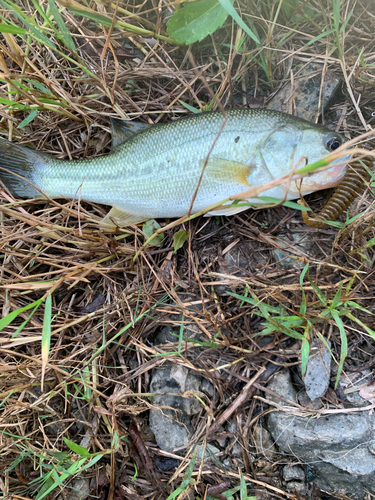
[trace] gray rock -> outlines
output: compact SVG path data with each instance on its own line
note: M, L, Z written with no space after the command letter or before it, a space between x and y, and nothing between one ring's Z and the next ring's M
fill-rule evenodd
M160 411L156 410L151 410L149 420L150 426L155 436L155 439L160 449L169 452L175 452L180 449L186 447L192 434L192 429L190 423L190 419L187 419L183 412L183 410L178 408L177 402L175 397L169 397L165 396L161 402L160 398L157 405L162 407L162 403L171 408L162 408Z
M298 403L306 409L313 410L318 410L322 408L324 406L322 401L319 397L313 401L311 400L307 394L305 389L299 391L297 396L298 398Z
M297 257L309 256L312 249L312 243L301 233L292 233L292 241L284 235L279 235L277 243L278 247L273 247L273 255L276 262L276 267L283 270L298 269L303 269L305 262Z
M291 492L295 492L299 494L300 496L305 497L307 493L307 487L306 483L301 482L297 481L289 481L291 482L287 483L287 489Z
M230 453L232 457L237 458L242 458L242 447L237 438L239 432L239 428L237 423L236 421L232 421L227 424L227 432L233 434L233 437L230 438Z
M218 448L213 445L208 443L205 447L203 444L201 444L197 445L197 456L201 461L203 456L204 457L204 461L207 461L211 459L211 455L216 455L221 452Z
M290 465L283 467L283 477L286 482L293 481L305 481L305 475L304 471L302 467L297 465L289 466Z
M219 273L238 277L246 277L246 270L248 267L248 260L243 253L241 246L237 245L225 253L224 257L221 262L219 269ZM226 285L216 285L215 288L217 295L225 295L227 291L231 291L230 286ZM225 280L225 277L220 279Z
M154 339L154 345L160 345L168 343L174 343L178 342L178 337L180 329L175 327L164 326L159 332L158 332Z
M372 378L373 378L371 370L366 369L360 372L348 373L343 373L341 374L339 383L348 401L358 406L367 406L369 402L361 397L360 392L361 388L367 384L371 382Z
M170 452L187 446L192 430L190 423L190 417L200 411L201 407L197 398L193 397L184 397L176 395L176 393L184 393L187 391L200 392L201 377L191 374L188 369L180 365L168 365L154 370L152 380L150 386L150 392L155 394L154 401L155 406L161 407L159 411L155 409L150 410L150 426L158 445L162 450Z
M315 122L318 115L322 70L322 65L311 63L303 68L299 74L296 70L293 88L290 81L273 97L266 107L269 109L277 110L296 115L309 121ZM323 87L322 105L321 109L325 109L341 85L341 79L329 69L324 76Z
M200 390L203 392L211 399L214 397L215 390L213 385L208 379L204 378L202 378L200 386Z
M329 386L331 367L331 355L329 350L320 340L314 339L311 346L311 351L309 357L306 374L302 379L306 389L306 392L311 401L324 396ZM331 346L330 341L327 345Z
M276 449L274 443L269 432L262 426L258 423L255 427L253 431L253 436L255 444L257 454L265 457L271 460L275 457Z
M277 371L268 384L268 388L280 395L286 399L295 403L297 402L297 392L293 386L291 376L289 370L283 369L278 372ZM268 398L273 401L282 405L283 406L288 406L288 404L275 396L269 394Z
M375 414L370 415L369 412L363 412L322 416L318 419L304 418L291 415L286 412L273 412L268 416L267 423L268 429L280 449L289 455L291 454L303 462L315 464L316 476L314 481L321 490L339 494L345 494L357 500L363 500L366 489L375 495L375 456L369 451L368 446L373 439L375 428ZM285 398L293 400L295 390L291 382L291 378L287 371L283 371L274 376L268 387Z
M90 483L89 479L82 478L78 478L73 480L69 487L72 489L67 490L68 496L68 500L85 500L89 496L90 492Z
M226 445L228 440L226 439L228 438L224 437L222 438L216 439L216 441L219 445L221 448L225 448ZM218 430L218 433L223 433L225 432L224 427L220 426Z

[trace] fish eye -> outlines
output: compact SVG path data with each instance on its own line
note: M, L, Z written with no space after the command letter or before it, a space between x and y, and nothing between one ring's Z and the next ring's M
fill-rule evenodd
M326 140L326 147L328 150L333 151L337 149L341 146L342 142L342 140L339 136L333 135L335 136L328 137Z

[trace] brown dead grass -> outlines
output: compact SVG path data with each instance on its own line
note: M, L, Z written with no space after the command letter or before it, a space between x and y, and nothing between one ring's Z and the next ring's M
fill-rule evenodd
M110 449L113 432L127 438L132 420L151 458L170 455L158 449L148 428L149 386L152 369L170 360L194 370L213 383L216 395L193 420L195 442L225 434L230 442L218 457L221 464L227 456L232 470L224 472L233 487L239 484L238 466L242 468L247 481L253 484L258 498L298 498L284 489L274 476L275 465L254 453L252 431L268 409L260 399L251 398L264 384L260 368L295 365L300 349L300 343L279 333L260 346L257 334L262 327L249 304L241 308L238 300L217 293L218 284L243 294L247 285L259 298L273 304L283 304L288 311L298 311L301 300L298 268L280 269L272 251L281 246L280 236L290 239L290 249L299 261L309 262L313 278L324 292L335 294L339 282L355 278L351 299L372 310L374 290L373 268L374 250L365 243L374 237L372 195L369 190L351 207L351 213L365 212L343 233L334 228L313 230L303 225L299 212L282 207L271 210L249 211L233 217L194 220L182 226L192 234L184 248L173 254L173 229L167 232L162 247L143 250L134 265L132 260L146 239L139 227L116 235L99 232L97 223L106 213L104 206L60 200L49 203L15 201L3 186L0 210L1 251L0 290L3 316L52 292L51 345L43 392L40 387L43 304L17 336L16 329L30 316L27 310L1 332L0 345L0 487L3 497L28 498L38 490L29 483L52 462L53 451L69 451L62 437L79 444L86 435L86 447L93 453ZM272 78L269 82L256 61L257 50L246 40L242 54L234 49L238 28L233 22L200 44L183 49L153 38L145 39L114 30L111 37L108 29L64 11L64 18L79 49L79 55L96 78L82 78L82 71L67 60L34 42L26 47L17 36L0 37L4 83L0 88L0 96L26 103L41 103L45 94L37 89L9 95L15 81L36 80L48 89L56 103L48 108L48 104L24 130L15 128L28 113L12 112L6 105L0 111L3 136L64 158L81 158L109 151L109 116L139 118L154 124L187 114L180 100L201 110L215 96L224 107L266 100L291 78L298 78L295 63L319 62L323 72L329 67L344 76L343 92L326 117L351 137L364 132L364 123L374 124L375 71L374 14L370 2L342 2L342 16L355 9L346 31L343 63L330 49L334 40L326 37L308 46L308 42L329 25L330 13L324 1L310 2L318 17L290 25L293 31L282 41L289 28L282 12L276 20L275 5L239 2L244 19L257 21L263 28L264 53ZM126 439L85 474L92 479L92 494L104 498L166 498L181 482L188 457L175 472L154 471L155 477L140 474L135 480L134 451ZM177 354L178 343L155 346L152 337L164 324L179 328L183 320L185 332L199 332L205 342L217 341L215 346L204 348L184 340L181 355ZM374 347L367 334L348 322L349 353L345 369L373 361ZM165 26L166 2L149 2L121 5L141 17L136 22L146 28ZM203 499L206 487L223 482L220 464L210 462L195 468L197 494ZM340 344L338 329L326 323L321 333L329 337L339 358ZM218 429L228 419L240 425L236 435ZM243 457L233 458L229 453L236 440L244 444ZM224 259L228 252L247 263L239 270ZM91 7L113 16L113 9L92 1ZM31 15L36 14L33 4L25 0L17 3ZM309 200L320 205L326 193L316 193ZM359 312L359 317L373 329L373 319ZM310 305L317 301L310 287L306 287ZM340 407L339 401L331 398L326 408ZM293 243L292 234L301 235L301 244ZM313 257L302 244L304 239L313 250ZM4 17L14 20L11 13L3 10ZM255 90L252 96L246 96L246 89Z

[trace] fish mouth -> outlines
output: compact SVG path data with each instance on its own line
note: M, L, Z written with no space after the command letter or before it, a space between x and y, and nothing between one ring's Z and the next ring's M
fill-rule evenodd
M340 165L334 165L324 171L318 172L304 178L302 184L298 181L294 182L294 186L291 185L289 189L289 193L302 194L304 195L313 192L337 186L345 175L347 166L346 159L342 159L345 163L340 162Z

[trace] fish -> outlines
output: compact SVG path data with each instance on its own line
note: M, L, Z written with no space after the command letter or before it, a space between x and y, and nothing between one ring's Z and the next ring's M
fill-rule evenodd
M76 199L112 206L103 222L120 227L143 222L150 219L183 217L191 210L191 214L198 213L215 203L288 174L302 160L312 163L330 154L346 140L343 136L324 127L281 112L262 109L231 109L226 111L226 123L220 111L193 114L168 123L151 125L141 122L111 119L112 147L109 154L80 160L62 160L43 152L37 151L0 138L0 179L17 198L55 198ZM291 200L318 190L336 186L344 175L348 156L332 163L330 168L304 178L302 183L294 181L268 189L262 196ZM232 202L205 215L229 215L241 212L250 207L236 206ZM259 198L246 200L259 203Z

